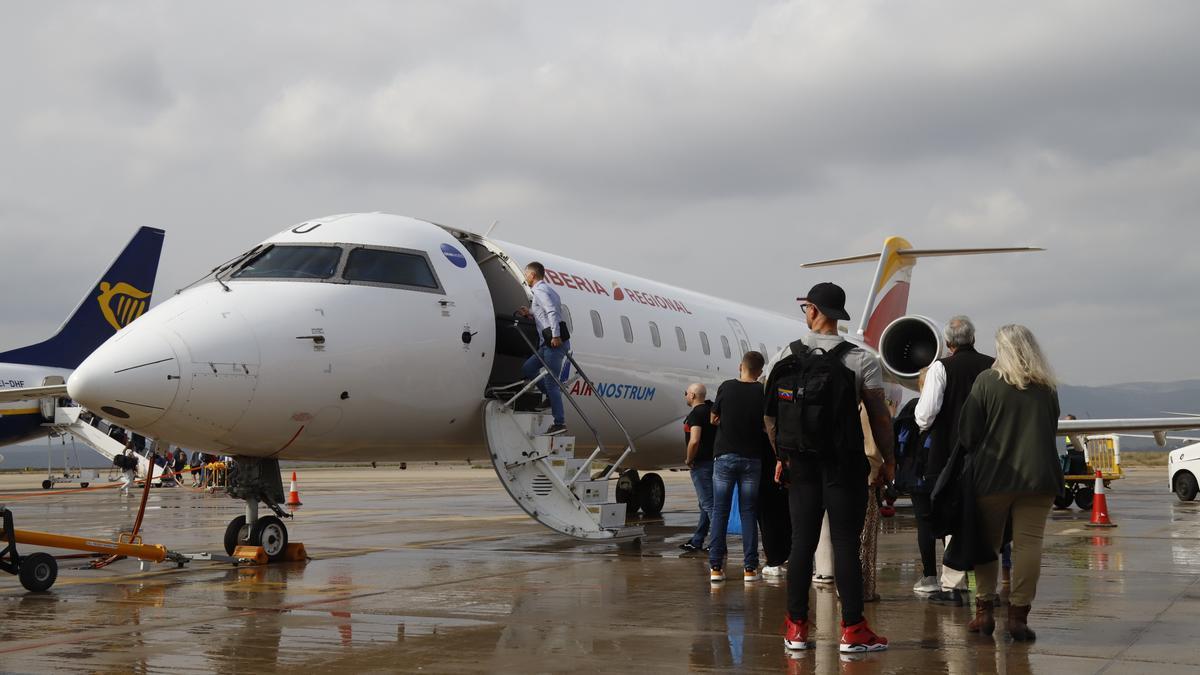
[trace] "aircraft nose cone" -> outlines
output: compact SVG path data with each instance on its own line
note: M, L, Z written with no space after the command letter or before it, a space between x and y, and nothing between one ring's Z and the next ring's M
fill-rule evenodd
M180 373L179 359L170 342L153 326L132 326L105 343L84 361L67 380L68 393L73 400L123 427L143 429L163 416L178 394Z

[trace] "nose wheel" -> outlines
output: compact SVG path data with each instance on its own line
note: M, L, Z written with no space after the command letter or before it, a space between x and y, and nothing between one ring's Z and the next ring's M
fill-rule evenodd
M226 554L232 556L236 548L243 545L262 547L267 555L270 562L285 560L289 538L287 528L280 518L270 515L258 518L248 526L246 516L242 515L233 519L227 526L223 542Z
M245 514L231 520L226 529L223 543L226 553L232 556L236 548L243 545L262 547L270 562L282 561L287 558L289 538L283 519L291 516L280 507L283 500L283 490L278 460L236 456L228 472L227 493L245 503ZM269 508L274 515L259 516L259 503Z
M250 529L249 538L252 546L261 546L267 554L269 561L274 562L283 560L287 551L288 537L288 532L282 520L274 516L265 516L258 519Z

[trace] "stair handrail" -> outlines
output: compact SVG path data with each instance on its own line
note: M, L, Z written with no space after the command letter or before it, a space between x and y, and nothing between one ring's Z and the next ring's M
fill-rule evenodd
M596 453L605 450L598 431L579 405L566 389L558 374L553 372L548 363L541 355L538 350L519 328L520 322L514 320L513 325L518 328L517 333L529 347L542 366L544 370L533 382L547 374L558 384L560 393L565 396L590 430L598 446ZM574 363L568 351L566 356ZM581 372L581 376L587 381L586 376Z
M617 415L608 404L603 396L569 351L566 356L570 363L575 367L576 371L588 386L595 394L596 399L625 436L627 443L625 450L621 455L609 468L602 477L607 480L626 458L630 454L636 451L633 441L628 431ZM572 483L578 480L600 453L603 448L599 446L580 468L572 479Z
M598 445L570 482L574 484L590 465L602 452L607 453L598 431L571 394L567 390L558 373L554 373L547 362L542 357L537 348L519 328L520 322L514 320L513 325L518 328L517 333L532 351L547 373L558 384L560 392L564 395L589 428ZM607 479L620 463L631 453L635 451L634 443L627 429L576 360L570 351L566 351L565 356L585 383L595 394L596 399L625 436L627 443L626 449L605 475Z

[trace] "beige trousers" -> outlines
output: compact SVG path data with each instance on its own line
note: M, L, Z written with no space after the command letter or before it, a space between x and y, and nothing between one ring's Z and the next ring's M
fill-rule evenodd
M1053 500L1052 495L1002 493L978 497L978 503L981 532L985 542L997 555L997 560L975 568L979 599L996 599L1000 562L999 557L1007 520L1011 513L1013 541L1010 603L1015 606L1027 606L1033 603L1039 578L1045 525Z

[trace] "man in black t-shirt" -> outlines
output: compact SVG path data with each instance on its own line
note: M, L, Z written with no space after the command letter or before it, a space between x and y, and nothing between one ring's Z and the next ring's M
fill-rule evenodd
M707 390L704 384L692 383L685 392L685 400L691 409L685 419L684 426L686 449L685 463L689 468L692 481L699 501L700 517L698 526L690 540L680 545L684 551L693 552L701 549L710 528L713 499L713 474L714 446L716 431L710 420L712 402L706 399Z
M726 551L725 538L735 484L737 488L742 531L744 581L758 581L761 577L758 568L758 534L756 518L756 506L762 467L762 458L771 448L765 429L763 417L764 401L763 385L758 381L763 369L765 359L760 352L748 351L741 361L738 379L725 381L720 386L712 408L712 421L718 428L714 448L715 455L713 481L714 496L710 548L710 581L717 583L725 580L724 566Z

